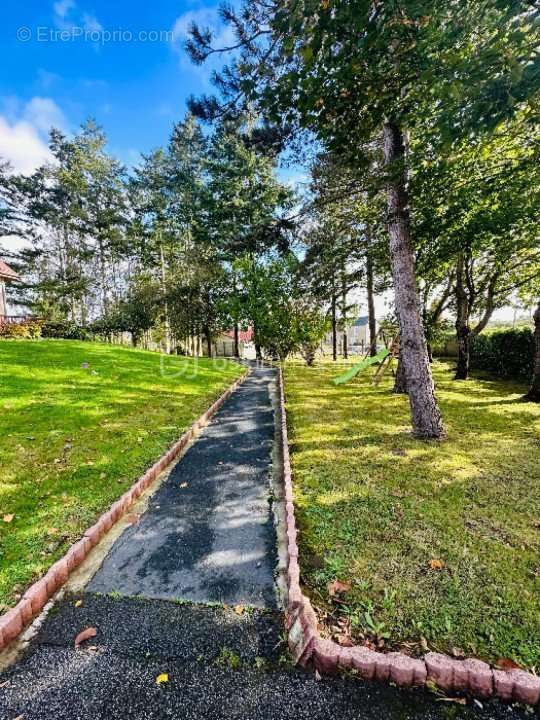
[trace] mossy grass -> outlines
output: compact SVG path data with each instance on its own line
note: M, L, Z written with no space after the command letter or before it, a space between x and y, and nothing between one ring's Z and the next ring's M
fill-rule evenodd
M430 648L479 657L492 662L505 657L529 668L540 666L540 406L521 402L524 386L478 376L466 382L454 381L450 363L434 363L434 376L448 435L442 443L413 440L407 397L391 394L392 378L388 376L378 388L371 385L372 373L363 374L347 385L335 387L330 380L344 369L326 362L310 370L296 361L285 365L285 384L303 581L315 604L330 612L330 626L342 617L356 641L374 639L388 648L405 646L417 654ZM329 597L328 583L336 579L352 584L337 604Z
M103 344L68 341L0 341L0 605L12 606L29 583L44 573L103 511L135 481L244 370L237 363L176 357L164 359L157 353Z

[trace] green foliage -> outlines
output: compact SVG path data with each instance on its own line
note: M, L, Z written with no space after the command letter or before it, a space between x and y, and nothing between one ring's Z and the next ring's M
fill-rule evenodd
M65 321L61 322L44 322L42 329L42 337L50 339L82 340L83 341L91 340L94 337L91 331L88 327L72 322Z
M38 339L42 334L42 322L35 320L31 320L29 321L22 321L18 323L4 323L0 322L0 338L7 339Z
M483 370L502 378L520 381L529 382L533 374L535 345L533 332L528 328L499 330L483 335L475 336L472 343L471 354L471 365L473 369Z

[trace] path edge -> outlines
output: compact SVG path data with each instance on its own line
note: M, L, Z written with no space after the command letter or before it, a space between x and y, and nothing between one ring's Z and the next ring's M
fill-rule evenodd
M73 544L62 557L51 566L44 576L31 585L17 604L0 617L0 652L8 647L40 613L46 605L66 583L71 574L77 569L109 530L119 521L140 497L158 478L165 469L178 458L197 432L209 422L230 396L246 379L252 371L249 367L245 373L227 388L221 395L155 463L117 500L98 519L93 525L84 532L82 538Z
M476 659L459 660L444 654L431 652L420 658L413 658L401 652L385 653L374 651L364 646L343 647L331 640L322 637L319 631L317 618L310 601L302 592L300 585L300 572L292 478L289 449L283 371L280 365L279 370L279 394L286 532L287 536L287 591L286 623L289 649L296 664L304 666L312 664L319 673L335 674L343 670L356 670L360 676L367 680L376 680L395 684L401 687L424 687L428 683L433 683L444 692L465 692L477 698L495 697L508 701L515 701L528 705L535 705L540 702L540 677L524 670L503 671L493 668L486 662Z

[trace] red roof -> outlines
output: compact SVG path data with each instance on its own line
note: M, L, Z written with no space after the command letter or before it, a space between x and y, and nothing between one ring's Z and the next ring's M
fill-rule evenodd
M0 278L15 280L20 279L16 272L9 267L5 262L0 259Z
M239 333L239 341L244 343L253 341L253 329L248 327L248 331L244 331L240 330ZM229 330L224 333L227 337L234 338L234 330Z

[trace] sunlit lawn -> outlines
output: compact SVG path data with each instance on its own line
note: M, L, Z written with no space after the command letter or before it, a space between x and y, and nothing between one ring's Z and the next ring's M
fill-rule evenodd
M371 384L372 370L346 386L334 387L329 380L339 372L329 364L312 369L291 362L285 370L287 400L304 584L316 605L331 612L326 622L331 632L338 633L336 620L349 618L355 640L382 638L387 648L406 644L413 653L427 648L467 654L493 661L503 657L540 670L540 407L520 402L524 387L487 379L475 379L465 383L454 382L448 365L435 364L438 393L449 437L441 444L416 441L410 436L408 398L390 394L391 377L376 389ZM330 602L327 584L336 579L353 584L342 605Z
M11 605L30 582L44 572L83 531L194 421L243 370L236 364L222 362L214 367L209 360L199 360L196 369L192 360L178 357L166 359L165 372L160 369L161 357L155 353L99 344L68 341L0 341L0 604Z

